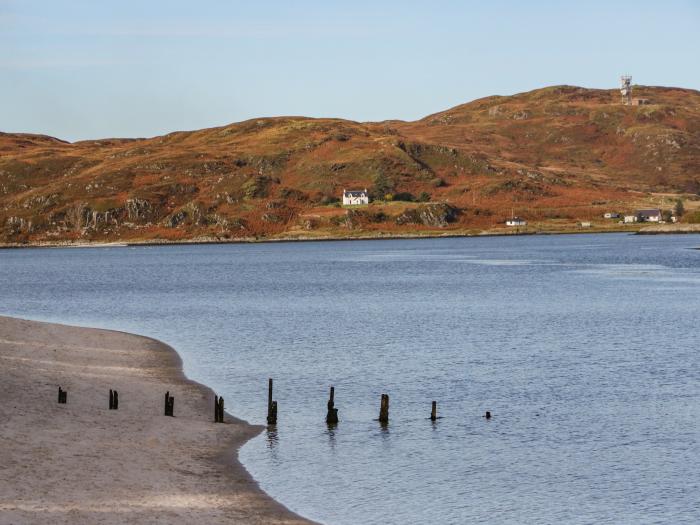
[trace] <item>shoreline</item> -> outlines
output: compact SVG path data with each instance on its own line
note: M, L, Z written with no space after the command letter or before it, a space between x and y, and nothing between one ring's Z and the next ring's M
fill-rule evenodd
M390 233L385 232L363 233L356 235L321 235L317 236L299 235L281 235L274 237L247 237L224 239L219 237L201 236L178 240L158 239L141 239L106 241L45 241L30 243L0 243L0 249L47 248L95 248L185 245L253 244L354 241L454 238L468 238L522 236L579 235L624 233L632 235L655 235L700 234L700 224L657 225L616 228L600 228L548 230L528 229L524 231L514 230L486 230L478 231L452 230L444 231L428 230L424 232Z
M685 234L700 233L700 231L647 231L643 232L638 229L618 229L589 230L533 231L526 231L522 232L512 231L487 231L479 233L451 232L447 231L443 233L431 232L424 234L417 233L395 234L360 235L352 236L290 236L251 238L225 239L209 237L196 237L185 240L169 240L165 239L141 240L123 240L111 242L98 241L94 242L79 242L65 241L30 243L0 243L0 249L65 248L99 248L122 247L196 245L257 244L320 242L420 239L461 238L506 237L565 235L580 235L626 233L632 235L665 234Z
M0 455L0 522L37 524L42 523L198 523L307 524L312 522L295 514L264 492L237 458L240 447L264 429L225 413L225 424L212 423L213 390L186 377L179 354L169 345L148 337L111 330L78 327L0 316L0 421L0 440L4 454ZM167 389L175 398L175 418L162 416L162 397ZM117 411L108 410L108 389L118 389L121 403ZM59 384L68 392L68 404L62 405L55 401Z

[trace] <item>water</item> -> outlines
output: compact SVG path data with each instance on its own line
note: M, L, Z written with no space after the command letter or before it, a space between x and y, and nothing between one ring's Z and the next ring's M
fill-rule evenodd
M265 432L242 448L241 460L269 493L304 516L333 524L478 523L700 523L700 372L698 352L698 313L700 309L700 259L698 236L632 236L598 235L208 246L188 246L0 251L1 314L118 329L149 335L170 343L182 354L187 375L226 395L227 410L256 424L265 422L267 377L274 377L280 419L275 432ZM341 423L330 431L324 423L328 386L334 384ZM383 391L391 395L391 422L385 429L375 421ZM442 418L434 424L427 419L433 398ZM489 422L482 417L487 409L495 415Z

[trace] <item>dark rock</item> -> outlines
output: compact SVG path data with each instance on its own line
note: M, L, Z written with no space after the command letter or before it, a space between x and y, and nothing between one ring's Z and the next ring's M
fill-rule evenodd
M432 203L419 206L413 209L407 210L397 217L396 222L398 225L411 224L416 224L434 227L446 227L450 222L454 222L458 216L459 210L445 203Z

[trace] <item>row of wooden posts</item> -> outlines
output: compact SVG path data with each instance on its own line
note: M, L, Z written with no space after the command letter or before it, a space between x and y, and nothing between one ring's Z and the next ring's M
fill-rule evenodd
M273 400L273 378L268 379L268 397L267 420L268 425L276 425L277 421L277 401ZM336 424L339 422L338 411L334 404L334 400L335 388L331 385L329 398L327 405L326 423L331 424ZM383 424L389 423L389 394L382 394L381 396L379 416L378 421ZM224 423L224 400L223 396L215 396L214 405L214 419L216 423ZM169 391L165 393L164 402L164 415L174 417L174 398ZM118 410L118 391L109 389L109 410ZM58 403L67 404L67 392L59 386L58 395ZM435 422L438 418L437 413L437 402L432 400L430 419ZM490 419L491 415L490 411L486 411L484 418Z

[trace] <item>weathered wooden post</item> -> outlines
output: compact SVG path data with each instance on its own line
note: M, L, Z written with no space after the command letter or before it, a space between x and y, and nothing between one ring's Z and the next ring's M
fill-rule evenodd
M114 391L113 396L113 409L116 410L118 409L118 405L119 401L118 397L118 393L115 389Z
M110 389L109 392L109 410L113 410L114 406L114 395L112 389Z
M270 417L273 399L273 379L269 377L268 384L268 421Z
M271 413L269 417L268 418L268 424L271 425L276 425L277 421L277 401L273 401L271 405Z
M388 423L389 419L389 398L388 394L382 394L381 399L380 411L379 418L379 422L384 424Z
M267 423L270 425L275 425L277 421L277 402L273 400L273 379L269 377L268 386L268 408Z
M219 402L218 397L219 396L215 395L214 409L215 423L218 423L219 421Z
M338 409L334 408L334 388L332 385L330 388L330 396L327 405L328 410L327 411L326 421L329 425L338 423Z
M224 421L224 399L222 395L220 398L219 396L218 409L218 422L223 423Z
M174 397L170 395L168 390L165 395L165 406L164 415L166 416L170 416L174 417Z
M61 404L66 404L67 402L67 391L64 391L59 385L58 396L58 403Z
M431 415L430 418L432 421L436 421L437 417L437 405L436 401L432 401Z
M486 411L485 415L484 417L488 420L489 418L490 420L492 416L490 411Z

